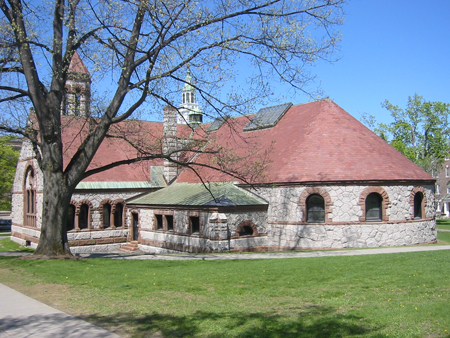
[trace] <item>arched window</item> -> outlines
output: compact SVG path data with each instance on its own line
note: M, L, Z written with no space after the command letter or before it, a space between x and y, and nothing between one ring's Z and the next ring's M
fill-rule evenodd
M253 228L252 230L251 226L247 225L240 228L242 229L239 232L239 236L252 236L253 234Z
M422 192L418 191L414 196L414 219L422 219L423 217L422 211L423 207L423 202L424 196Z
M27 168L26 173L24 184L24 225L29 226L36 227L36 181L34 171L31 166Z
M81 204L78 217L78 221L79 229L88 229L89 223L89 205L85 204Z
M80 115L81 96L81 89L79 88L77 88L75 92L74 112L74 113L76 116Z
M372 222L381 221L382 221L382 200L383 200L381 195L377 193L370 193L366 198L365 204L366 216L366 221Z
M195 103L194 94L195 93L191 93L191 103Z
M248 221L244 221L239 224L236 230L236 236L242 237L243 236L258 236L258 231L256 226L252 221L246 220Z
M123 225L123 210L124 208L122 203L117 203L115 207L114 218L114 223L115 227L122 227Z
M69 207L66 224L66 231L70 231L75 229L75 212L76 208L75 205L71 204L70 203Z
M102 210L103 222L103 228L109 228L111 225L111 204L107 203L106 202L103 206Z
M312 223L324 223L325 221L325 205L324 200L322 196L318 194L313 194L308 197L306 202L307 218L307 222Z
M183 105L186 101L185 96L185 92L184 94L183 92L182 97Z

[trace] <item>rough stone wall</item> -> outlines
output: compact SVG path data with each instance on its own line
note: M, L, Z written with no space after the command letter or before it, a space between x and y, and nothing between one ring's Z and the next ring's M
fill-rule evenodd
M346 225L301 225L275 224L269 227L267 244L269 249L278 250L309 249L321 249L358 248L411 245L432 242L436 240L435 220L429 220L427 221L414 221L402 223L358 223Z
M305 223L301 202L301 195L313 188L304 186L275 188L261 188L253 191L270 202L268 212L248 212L219 214L206 212L200 214L202 225L201 236L190 236L188 232L188 211L173 211L176 233L172 234L154 230L152 210L141 210L141 250L149 252L191 251L196 252L246 250L262 248L273 250L351 248L411 245L436 241L436 232L434 216L434 186L423 186L423 192L426 199L424 219L413 221L413 207L411 203L411 195L415 185L381 186L382 190L386 192L389 202L386 206L387 221L377 222L365 222L360 220L364 213L360 198L369 187L365 185L325 186L320 188L327 196L330 205L325 207L329 212L326 223ZM240 223L247 220L253 222L256 226L259 236L242 238L236 237L236 230Z
M101 216L102 210L100 210L100 206L101 202L107 199L112 201L123 200L133 197L138 194L134 192L111 192L105 193L91 192L89 193L77 193L73 194L71 200L77 202L88 200L92 203L93 208L91 211L91 217L92 221L90 225L92 229L99 229L101 226ZM124 211L124 214L127 216L124 224L128 225L130 221L129 214Z
M274 188L259 189L257 193L269 202L268 246L273 249L316 248L354 248L407 245L432 242L436 240L436 235L434 215L434 186L423 186L426 200L424 220L412 220L413 210L411 203L411 193L415 186L411 185L403 185L401 186L382 186L389 198L390 202L385 212L390 221L384 222L361 222L360 218L363 214L362 206L358 204L361 194L369 186L328 186L322 187L329 195L331 199L331 211L327 224L308 224L303 222L303 213L298 203L300 197L307 187Z
M161 214L165 211L142 209L139 211L141 223L140 226L140 243L139 247L142 251L155 253L180 251L199 252L218 252L234 250L242 251L250 249L254 247L265 247L267 240L267 214L265 211L220 213L214 212L200 212L198 215L200 219L201 227L200 234L190 235L188 218L191 212L184 210L173 210L175 232L170 232L162 230L155 230L154 214ZM242 237L236 236L236 231L239 225L245 221L251 221L257 229L258 236Z
M253 191L269 202L268 218L268 222L301 222L304 216L299 204L300 196L309 187L299 186L300 187L276 188L260 188ZM326 186L320 187L329 194L332 203L329 218L331 222L359 222L363 212L361 207L358 203L362 192L369 186L363 185L350 185L346 186ZM410 220L413 210L410 204L410 197L413 185L403 185L401 186L381 186L387 192L390 201L386 213L390 221ZM429 218L434 218L434 186L424 186L427 203L424 217Z
M16 242L23 245L28 245L34 248L37 246L42 220L43 180L43 176L37 164L36 160L33 159L34 155L30 142L25 140L22 145L12 190L12 234L11 239ZM101 215L102 211L100 205L103 200L108 199L112 201L125 200L138 194L134 192L111 192L105 193L91 192L89 193L75 193L72 197L72 201L78 202L87 200L92 204L90 230L86 229L79 231L69 232L68 237L72 252L97 252L103 250L112 250L117 249L127 240L130 217L125 217L124 228L101 230ZM32 228L23 226L24 214L24 182L26 168L32 164L36 180L36 228ZM128 210L124 210L124 215L129 216Z
M42 195L43 187L43 176L41 171L37 164L37 162L34 158L34 153L32 147L31 142L25 139L22 144L18 162L16 168L15 176L12 189L12 210L11 214L12 224L19 225L23 225L24 213L24 195L23 197L25 173L28 166L32 165L36 179L36 210L42 210L43 193ZM41 213L37 213L37 227L40 228L41 222Z

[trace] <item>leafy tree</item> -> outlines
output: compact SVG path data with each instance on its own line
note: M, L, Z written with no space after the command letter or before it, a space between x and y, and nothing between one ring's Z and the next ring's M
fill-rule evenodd
M14 150L12 146L7 144L14 138L10 136L4 136L0 138L0 204L0 210L11 210L11 191L15 173L16 166L19 155L19 151Z
M382 103L383 107L390 111L394 121L389 124L377 124L373 116L365 117L363 119L366 124L378 134L409 159L417 164L423 169L432 175L440 170L443 162L448 155L450 148L450 130L448 124L450 105L445 103L425 101L423 97L416 94L408 99L406 109L403 109L393 104L387 100Z
M0 122L0 130L21 134L31 141L44 181L42 226L39 244L35 254L56 255L69 254L65 224L70 198L78 182L93 172L85 172L97 149L113 126L149 108L154 111L163 105L174 105L174 95L183 84L188 65L195 82L195 88L208 105L207 112L225 116L242 110L250 103L271 93L271 86L283 81L302 91L309 91L306 86L312 78L307 68L318 59L331 60L330 54L341 37L334 27L341 23L343 0L315 0L303 1L259 0L252 1L230 0L193 1L185 0L138 0L134 1L76 0L0 0L0 5L3 15L0 19L0 73L2 77L0 88L0 103L5 114ZM75 51L84 56L95 82L108 89L96 95L98 99L92 106L92 113L97 119L89 119L90 132L68 163L63 163L60 110L64 97L69 64ZM235 66L238 62L247 64L246 81L242 89L226 85L236 76ZM157 157L171 159L170 155L154 149L137 157L135 161ZM35 126L24 125L25 108L29 105L34 108ZM228 86L226 95L220 91L224 85Z

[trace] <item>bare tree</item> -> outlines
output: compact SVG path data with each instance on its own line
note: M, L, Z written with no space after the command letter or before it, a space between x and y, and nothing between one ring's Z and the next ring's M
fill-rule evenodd
M37 254L54 255L70 255L65 228L65 221L71 196L77 184L85 177L88 166L112 126L130 118L139 109L166 104L173 105L173 94L183 81L188 65L196 82L196 88L213 113L226 114L271 93L270 86L280 81L288 82L295 88L306 91L305 85L312 79L307 67L319 59L328 59L340 37L334 28L341 23L343 0L214 0L210 1L148 0L98 1L84 0L0 0L2 12L0 35L0 72L1 76L0 101L4 114L0 123L0 130L20 134L29 139L33 145L37 161L43 173L44 182L42 227ZM76 51L83 55L96 82L109 87L96 119L85 138L67 164L63 166L63 146L61 136L61 110L70 61ZM241 76L234 71L235 64L247 61L246 92L239 88L229 89L226 96L220 90L227 81ZM23 119L12 114L28 105L33 106L37 128L26 128ZM162 153L143 154L140 159L169 156Z

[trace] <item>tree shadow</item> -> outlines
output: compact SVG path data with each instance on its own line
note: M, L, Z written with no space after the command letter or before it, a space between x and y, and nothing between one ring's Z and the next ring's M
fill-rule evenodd
M0 318L0 337L15 337L19 338L32 337L45 337L54 338L58 337L73 338L82 338L86 337L107 338L117 337L109 332L85 322L75 317L70 316L64 313L45 313L47 314L23 315L19 316L15 315L11 315Z
M369 335L373 337L383 337L379 332L380 327L370 326L364 322L364 318L348 314L337 313L335 309L319 306L312 306L305 308L292 308L292 316L284 316L272 312L250 313L237 311L213 312L198 311L186 316L155 313L143 316L137 316L131 313L120 313L112 315L87 315L80 318L104 328L136 338L143 337L194 337L229 338L233 337L246 338L271 338L340 337L362 336Z

